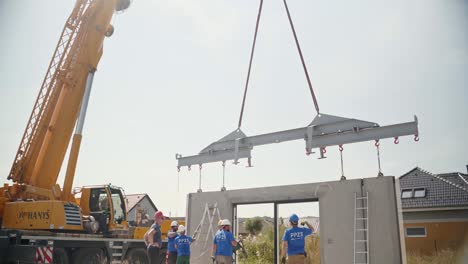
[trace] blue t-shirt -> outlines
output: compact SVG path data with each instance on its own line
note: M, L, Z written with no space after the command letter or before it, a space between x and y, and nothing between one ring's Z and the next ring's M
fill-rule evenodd
M288 249L287 254L290 255L295 255L304 254L305 238L307 236L312 234L312 230L308 228L293 227L286 230L283 237L282 241L287 241L288 245Z
M217 232L214 238L213 242L216 246L216 250L215 255L228 256L232 256L233 252L232 241L234 241L234 237L233 234L224 230L220 230L222 231Z
M179 235L175 240L177 247L178 256L190 256L190 243L194 240L189 236L183 235Z
M179 235L177 232L175 236L171 238L168 235L168 244L167 248L168 247L167 251L170 252L177 252L177 249L175 247L175 240ZM174 231L170 231L169 233L170 233Z

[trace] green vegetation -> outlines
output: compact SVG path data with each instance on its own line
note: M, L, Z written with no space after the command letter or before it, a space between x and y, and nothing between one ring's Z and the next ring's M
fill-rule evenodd
M263 226L263 219L260 217L256 217L252 218L249 218L245 223L245 227L248 232L249 230L250 235L256 235L262 230Z
M243 240L248 258L245 258L239 249L238 254L240 258L240 263L253 264L269 264L274 262L274 238L273 227L269 227L257 235L250 235ZM425 255L413 252L407 252L407 264L456 264L456 253L452 250L440 250L437 254L431 255ZM307 264L320 264L320 238L308 236L306 239L306 244L305 248L307 253ZM280 239L286 228L284 226L280 226L279 235L280 235ZM278 246L281 251L281 240Z
M247 255L246 260L240 250L237 255L240 257L240 263L253 264L269 264L274 262L274 236L273 227L269 227L261 233L255 236L254 235L250 235L243 240ZM312 237L308 236L306 240L307 264L320 264L320 246L319 237ZM284 226L280 226L279 234L280 236L280 240L286 228ZM281 240L278 246L281 250Z

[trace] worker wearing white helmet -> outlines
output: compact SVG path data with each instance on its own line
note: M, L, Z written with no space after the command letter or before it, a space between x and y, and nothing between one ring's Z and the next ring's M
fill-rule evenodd
M177 250L177 260L176 264L189 264L190 262L190 244L195 240L185 234L186 232L185 226L181 225L178 227L178 231L180 234L175 240L175 246Z
M177 250L175 247L175 239L180 235L177 233L179 225L177 221L172 221L171 224L171 231L170 229L167 235L168 240L166 256L166 264L176 264L177 258Z
M221 223L222 228L215 236L213 242L213 255L215 259L218 264L232 264L232 260L233 248L237 246L237 242L234 238L233 234L230 231L231 224L228 219L224 219Z

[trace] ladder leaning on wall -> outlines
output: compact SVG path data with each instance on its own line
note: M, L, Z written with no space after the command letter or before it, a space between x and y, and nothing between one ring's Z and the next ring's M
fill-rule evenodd
M368 209L369 211L368 203L369 199L367 191L364 196L358 196L358 194L354 193L355 198L354 209L354 248L353 264L369 264L369 218Z

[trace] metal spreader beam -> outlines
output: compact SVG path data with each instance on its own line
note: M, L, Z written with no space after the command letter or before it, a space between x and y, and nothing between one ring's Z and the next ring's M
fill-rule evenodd
M319 155L322 159L325 147L334 146L366 141L377 140L388 138L393 138L397 139L403 136L414 135L416 140L418 140L418 121L415 115L414 121L386 126L380 126L376 123L324 114L319 114L314 119L311 124L305 127L253 136L248 137L239 129L237 129L226 136L204 148L198 155L189 156L185 157L176 153L176 158L178 162L178 167L197 165L208 163L233 160L236 165L240 159L247 158L250 166L251 152L254 146L283 142L301 139L305 140L306 146L306 155L313 154L312 149L320 149Z

